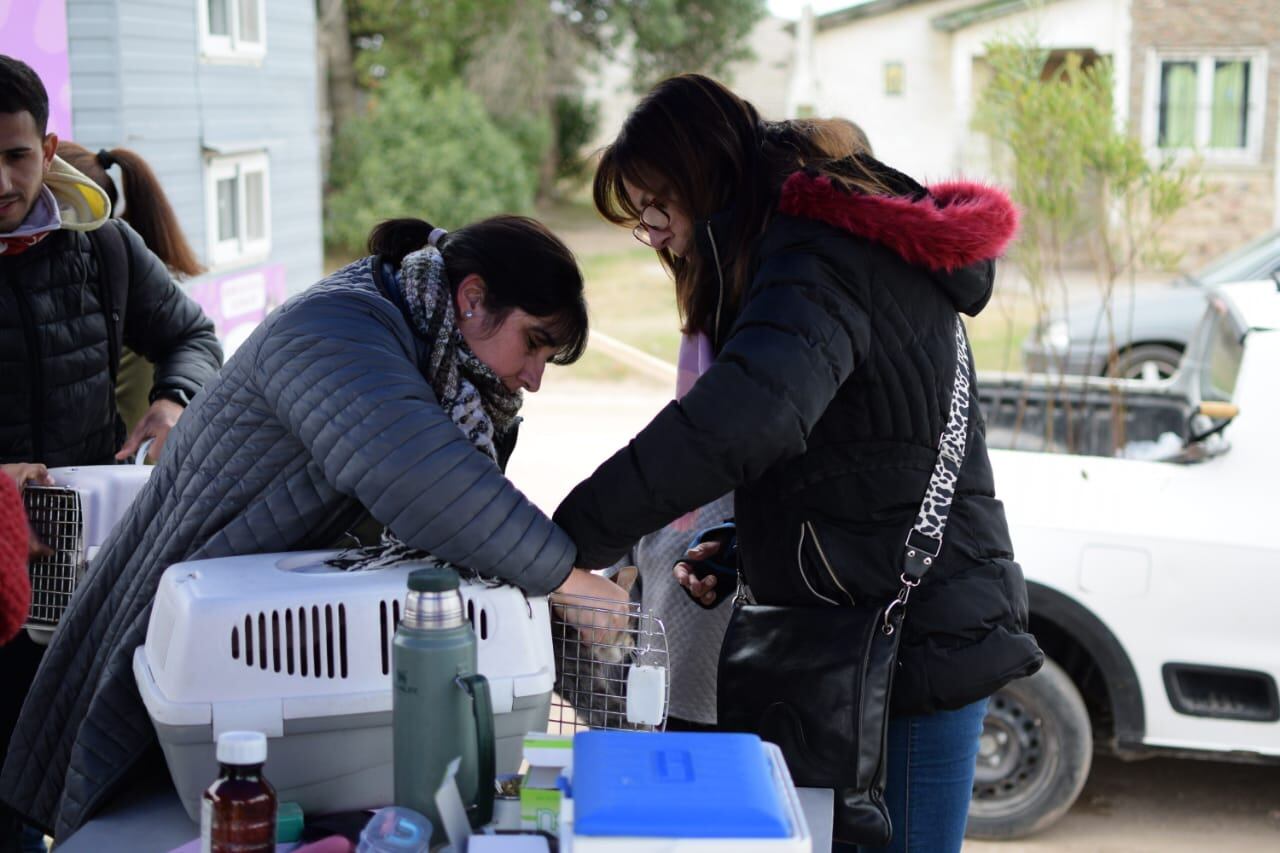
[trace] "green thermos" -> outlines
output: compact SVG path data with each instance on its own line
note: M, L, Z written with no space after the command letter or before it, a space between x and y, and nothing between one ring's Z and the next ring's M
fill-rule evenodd
M465 618L457 571L446 567L431 567L410 573L405 608L393 642L393 686L394 804L411 808L432 820L434 843L444 840L444 830L434 799L449 762L462 757L456 781L473 827L489 823L492 818L495 771L494 715L487 680L477 672L476 638L472 627Z

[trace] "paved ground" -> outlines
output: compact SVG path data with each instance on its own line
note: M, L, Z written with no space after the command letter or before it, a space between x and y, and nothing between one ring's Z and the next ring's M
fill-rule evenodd
M1126 764L1113 759L1097 758L1091 778L1076 806L1059 824L1032 840L997 843L969 842L965 853L1157 853L1210 850L1219 853L1280 852L1280 768L1184 760L1160 759ZM548 374L543 391L528 397L519 447L509 468L512 477L538 505L550 512L569 489L636 433L669 398L655 386L574 383L571 369Z

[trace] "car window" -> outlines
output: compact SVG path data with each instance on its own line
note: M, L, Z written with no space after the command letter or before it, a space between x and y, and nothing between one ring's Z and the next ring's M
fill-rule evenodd
M1216 285L1231 282L1264 279L1280 268L1280 229L1215 259L1192 277L1203 285Z
M1225 310L1214 311L1212 320L1205 328L1205 341L1204 360L1200 375L1200 400L1205 401L1229 402L1233 397L1243 353L1243 344L1240 333Z

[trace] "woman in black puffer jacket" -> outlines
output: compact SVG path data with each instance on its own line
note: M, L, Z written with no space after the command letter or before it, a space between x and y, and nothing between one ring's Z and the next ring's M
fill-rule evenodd
M595 180L595 203L606 219L633 227L673 274L686 331L708 336L717 359L683 399L670 404L629 444L571 492L554 519L576 541L580 567L609 566L639 537L730 490L735 490L740 569L757 603L776 605L837 605L860 599L888 601L898 592L901 551L930 479L957 369L956 313L976 314L990 299L995 259L1015 233L1017 214L1003 192L963 182L925 188L865 154L835 159L828 141L838 122L762 122L754 108L709 78L686 74L660 83L637 107L603 155ZM1043 657L1027 627L1027 594L994 485L975 394L968 443L942 552L910 602L894 685L888 790L895 849L959 850L986 698L1010 680L1036 672ZM676 568L677 579L699 598L728 597Z

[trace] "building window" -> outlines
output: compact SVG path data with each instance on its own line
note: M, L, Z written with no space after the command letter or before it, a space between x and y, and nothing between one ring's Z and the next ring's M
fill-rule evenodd
M207 160L206 176L209 264L213 267L264 260L270 253L270 207L268 161L264 152L231 156L213 156Z
M1260 158L1265 97L1265 52L1242 52L1208 54L1153 54L1149 65L1152 83L1148 86L1149 116L1147 138L1149 146L1167 152L1198 151L1211 161L1258 162Z
M903 95L905 91L905 71L903 62L892 61L884 63L883 69L885 94L891 96Z
M265 54L265 0L200 0L201 47L203 56L210 60L259 61Z

